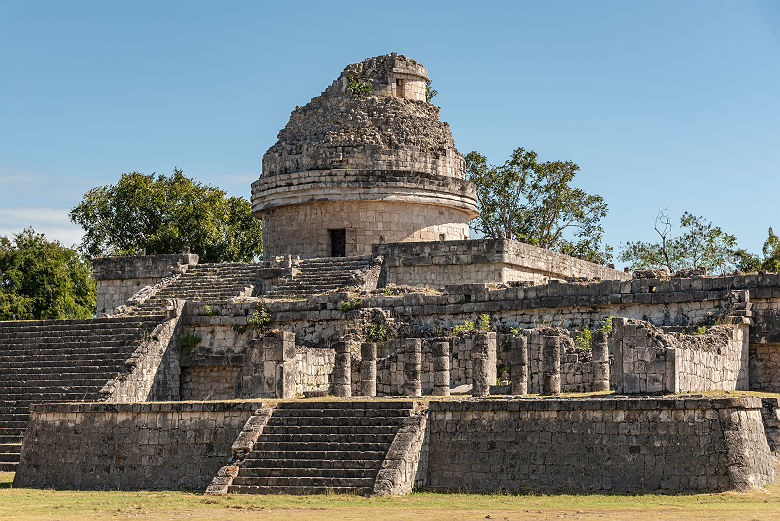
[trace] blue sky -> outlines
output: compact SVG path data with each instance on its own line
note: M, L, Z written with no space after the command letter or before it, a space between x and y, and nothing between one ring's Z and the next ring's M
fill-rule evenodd
M0 0L0 234L7 235L30 225L68 244L79 242L80 230L67 222L67 212L90 187L114 182L123 171L170 173L175 165L202 181L248 198L250 183L259 175L261 157L288 119L290 110L322 92L348 63L394 51L413 57L428 68L444 120L449 122L460 152L479 151L498 164L518 145L538 152L542 160L571 159L582 167L576 182L587 191L603 195L611 208L605 223L607 241L615 246L628 240L653 240L652 221L661 207L678 216L684 209L701 214L737 237L743 247L759 251L769 226L780 225L780 1L691 1L407 2L263 2L213 1L56 2Z

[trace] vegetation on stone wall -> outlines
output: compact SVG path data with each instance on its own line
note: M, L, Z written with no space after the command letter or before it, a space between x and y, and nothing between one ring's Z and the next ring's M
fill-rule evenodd
M30 227L10 238L0 236L0 320L59 319L88 318L93 315L96 303L96 291L89 263L75 250L65 247L57 241L48 241L43 234L37 233Z
M354 298L349 298L351 299L344 300L339 303L339 309L345 313L358 309L362 307L362 303L360 299Z
M201 337L194 333L190 332L186 332L179 337L179 348L182 353L189 355L202 341Z
M200 262L243 262L255 260L262 255L262 237L260 221L252 217L250 202L240 197L230 197L221 189L203 184L185 176L181 170L175 169L171 176L134 172L123 174L116 184L93 188L84 195L83 199L70 213L70 219L86 231L80 248L88 255L132 255L143 249L147 255L178 253L187 247L200 256Z
M654 228L660 239L657 243L637 241L624 243L620 257L621 261L629 263L632 269L665 269L672 273L684 268L706 267L710 273L723 273L735 268L734 255L737 242L736 237L727 233L701 216L697 216L685 211L680 218L680 235L672 235L673 227L670 216L663 210L657 214Z
M469 180L476 185L480 216L473 221L475 229L490 238L507 238L526 241L532 244L570 255L577 256L589 261L604 264L612 258L611 247L602 243L604 231L601 222L608 212L607 204L600 195L591 195L571 184L580 166L570 161L556 161L540 162L535 151L517 148L503 165L489 165L486 157L474 151L466 155L466 166Z
M432 88L431 86L431 82L429 79L426 83L426 101L430 103L434 97L438 95L438 91L437 90Z
M491 318L489 314L480 314L476 321L465 321L461 324L457 325L453 328L453 335L458 335L456 334L472 331L489 331L491 328Z
M348 83L347 87L351 92L354 95L359 99L364 99L372 94L372 84L368 81L362 81L358 80L355 76L350 74L348 77Z

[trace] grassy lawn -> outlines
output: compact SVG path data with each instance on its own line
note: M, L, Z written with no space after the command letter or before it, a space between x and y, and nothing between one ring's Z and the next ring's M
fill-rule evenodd
M780 520L780 481L763 490L743 494L731 493L670 496L656 495L495 495L416 493L405 497L385 498L368 498L349 496L258 496L234 495L214 498L186 492L91 492L16 489L11 488L12 473L0 473L0 519L21 521L45 519L54 520L133 519L176 520L180 519L271 520L344 520L400 521L471 520L493 519L500 520L562 519L569 520L704 520L727 521Z

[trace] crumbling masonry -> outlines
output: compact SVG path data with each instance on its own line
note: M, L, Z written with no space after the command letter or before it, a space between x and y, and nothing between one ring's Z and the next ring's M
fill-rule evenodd
M468 239L468 221L477 215L476 198L448 126L425 96L427 69L410 58L392 54L350 65L321 95L295 110L264 158L261 177L252 184L253 213L263 221L265 259L256 263L200 264L194 253L94 259L99 319L0 323L0 470L16 471L15 486L91 489L201 488L208 493L319 493L404 494L416 488L485 491L697 491L742 490L772 482L780 435L780 363L780 273L761 273L709 276L699 271L626 273L507 239ZM702 391L761 391L766 397L691 395Z

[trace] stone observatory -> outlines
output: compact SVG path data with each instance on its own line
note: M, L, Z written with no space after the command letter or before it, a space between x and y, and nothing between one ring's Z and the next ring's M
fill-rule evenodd
M319 96L292 112L289 122L278 134L278 140L263 156L261 177L252 184L252 204L254 216L263 220L263 244L266 258L289 254L306 258L369 255L373 244L384 242L438 241L468 239L468 221L478 215L475 188L465 178L465 160L457 150L448 124L439 119L439 108L426 100L427 70L413 59L390 53L347 66L337 79Z

